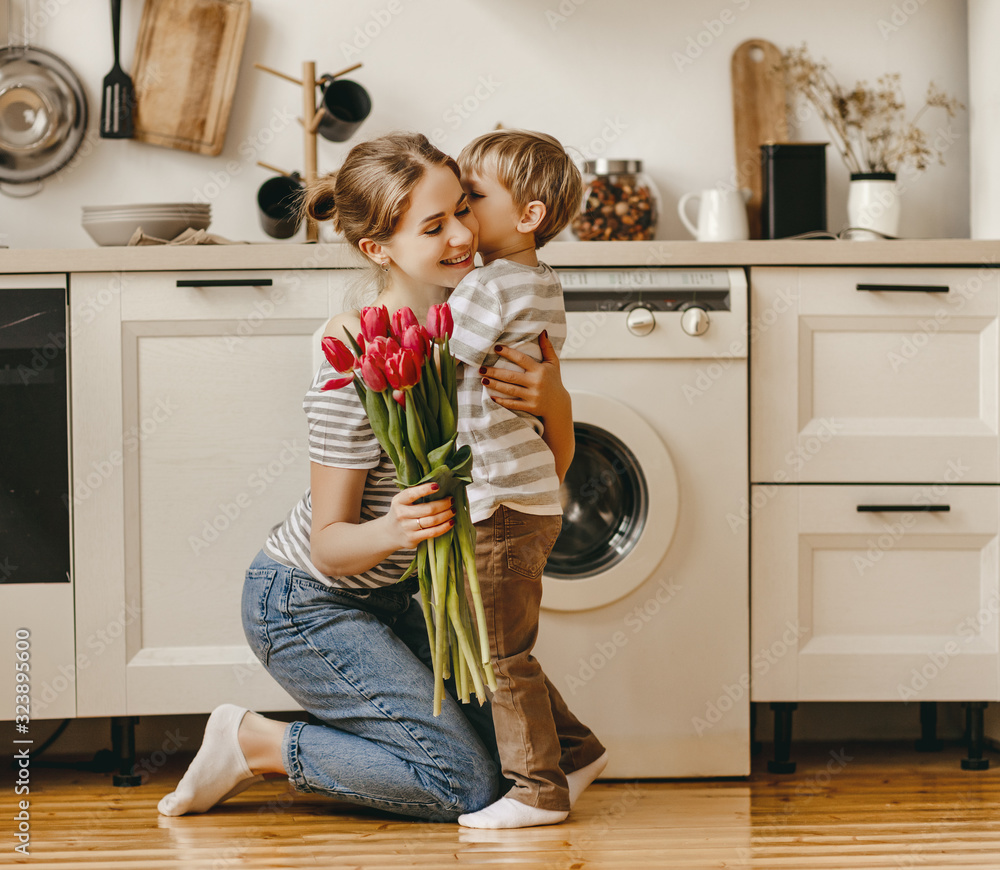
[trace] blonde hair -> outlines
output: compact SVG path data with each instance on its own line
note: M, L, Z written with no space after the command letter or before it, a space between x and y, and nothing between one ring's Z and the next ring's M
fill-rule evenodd
M583 187L580 172L558 140L547 134L529 131L501 129L482 135L464 147L457 160L463 174L492 174L510 194L516 209L524 208L529 202L537 200L546 205L546 215L535 233L536 247L541 248L564 228L580 207Z
M460 179L460 170L455 160L438 149L422 134L400 132L390 134L358 144L351 149L339 171L320 177L305 188L301 211L316 221L332 221L334 227L356 251L362 239L369 238L378 243L389 243L395 232L399 221L408 208L412 191L430 167L439 166L448 167ZM386 275L366 255L363 260L370 266L378 293L385 287Z

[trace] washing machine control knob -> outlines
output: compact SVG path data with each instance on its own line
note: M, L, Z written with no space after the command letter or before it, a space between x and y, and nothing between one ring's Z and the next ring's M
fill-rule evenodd
M709 315L706 309L694 304L690 304L682 309L681 326L684 332L692 336L700 336L708 330L710 321Z
M626 321L627 328L633 335L640 336L648 335L655 327L656 323L654 314L650 309L643 306L637 306L628 311Z

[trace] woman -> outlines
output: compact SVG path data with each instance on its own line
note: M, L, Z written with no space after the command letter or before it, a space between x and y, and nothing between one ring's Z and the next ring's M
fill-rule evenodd
M310 428L311 489L271 534L247 573L243 596L243 624L250 646L272 676L322 725L277 722L233 705L221 705L210 716L202 746L176 790L159 801L163 815L203 812L269 774L287 776L295 788L424 819L446 821L494 802L500 785L490 711L446 698L439 718L432 715L433 678L423 614L413 597L415 579L398 583L418 542L444 534L454 522L451 500L417 501L433 494L435 483L398 491L381 481L394 476L393 465L377 443L354 390L321 391L334 371L324 364L303 402ZM338 174L320 179L307 193L306 209L316 220L329 220L366 258L379 302L391 311L408 305L422 322L472 268L478 228L460 183L457 164L418 134L396 134L355 146ZM543 341L543 363L509 349L501 353L525 372L485 370L503 404L541 416L553 450L573 450L570 405L551 346ZM339 337L360 332L359 314L350 311L332 318L325 333Z

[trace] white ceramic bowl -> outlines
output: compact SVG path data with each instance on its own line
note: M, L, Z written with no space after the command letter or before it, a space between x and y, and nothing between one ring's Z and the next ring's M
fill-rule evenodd
M211 220L207 217L174 216L165 218L161 217L86 218L81 222L84 229L99 246L126 246L136 230L141 227L146 235L169 241L175 238L188 228L197 229L207 229Z

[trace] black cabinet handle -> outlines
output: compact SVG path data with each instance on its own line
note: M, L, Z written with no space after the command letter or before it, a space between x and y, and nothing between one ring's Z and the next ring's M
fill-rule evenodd
M176 283L176 287L192 287L196 288L211 287L252 287L273 286L272 279L252 279L179 279Z
M947 286L929 285L906 285L884 284L864 284L858 283L855 288L859 291L898 292L904 292L947 293L951 289Z
M857 505L857 512L946 512L950 511L950 505Z

